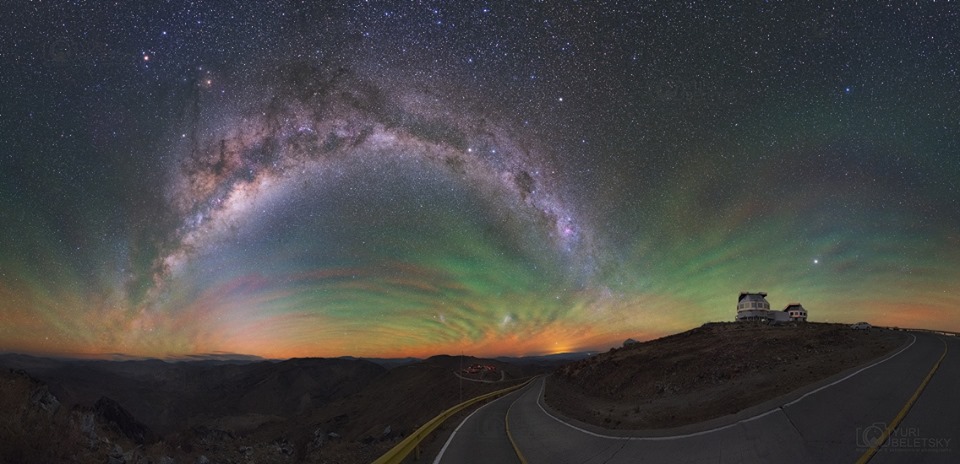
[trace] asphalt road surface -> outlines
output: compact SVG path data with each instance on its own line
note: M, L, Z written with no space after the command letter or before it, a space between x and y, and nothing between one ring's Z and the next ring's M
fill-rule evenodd
M529 390L529 386L499 398L481 407L462 421L443 448L434 462L453 463L519 463L520 461L516 452L510 442L506 430L505 416L512 403L523 393Z
M942 363L916 402L870 462L877 463L960 462L960 338L914 331L915 341L896 355L844 379L812 387L785 397L758 414L712 428L671 436L642 436L637 433L613 431L569 421L542 404L543 378L529 386L486 405L464 420L434 462L447 463L501 463L520 462L520 454L528 463L743 463L762 463L857 462L904 407L946 350ZM508 437L505 421L509 413L509 431L516 448Z

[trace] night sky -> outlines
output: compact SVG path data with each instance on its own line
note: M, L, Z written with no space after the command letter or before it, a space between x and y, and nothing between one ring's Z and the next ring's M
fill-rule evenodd
M435 354L522 355L609 348L628 337L647 339L734 317L739 291L766 291L774 309L800 301L816 320L960 330L960 5L954 2L818 7L792 2L368 2L11 2L0 21L0 351L66 355L172 357L232 353L278 358L297 356L427 356Z

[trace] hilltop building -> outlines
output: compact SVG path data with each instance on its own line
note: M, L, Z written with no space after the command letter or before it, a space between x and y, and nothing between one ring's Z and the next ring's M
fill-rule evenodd
M770 303L766 300L767 292L761 292L753 293L749 292L741 292L738 299L736 321L783 322L805 322L807 319L807 312L800 303L792 303L788 305L781 311L775 311L770 309Z
M807 319L807 312L805 308L799 303L791 303L784 308L782 312L786 313L788 320L792 321L796 321L805 322Z
M767 292L752 293L748 292L741 292L738 299L736 321L765 321L773 319L770 309L770 303L766 300Z

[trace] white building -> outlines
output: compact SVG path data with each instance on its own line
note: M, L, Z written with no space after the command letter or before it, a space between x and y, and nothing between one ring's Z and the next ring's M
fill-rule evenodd
M805 322L807 319L807 312L805 308L799 303L791 303L784 308L782 312L786 314L787 320L792 321L796 321Z
M798 321L804 323L807 319L807 311L798 303L791 303L781 311L774 311L770 309L770 303L766 300L767 292L761 292L754 293L746 292L741 292L739 296L737 307L736 321L784 322Z
M770 309L770 304L765 298L768 294L765 292L752 293L748 292L741 292L738 299L736 321L768 321L773 319Z

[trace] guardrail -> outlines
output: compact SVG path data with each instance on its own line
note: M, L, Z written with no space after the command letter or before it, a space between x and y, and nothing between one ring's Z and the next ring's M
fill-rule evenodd
M412 452L419 449L419 444L447 419L464 409L479 402L506 394L519 389L527 385L535 379L535 377L520 384L478 396L451 407L438 415L419 428L375 461L374 464L399 464Z
M907 328L883 327L888 329L905 331L924 332L936 334L946 336L960 337L960 332L943 331L931 329Z

